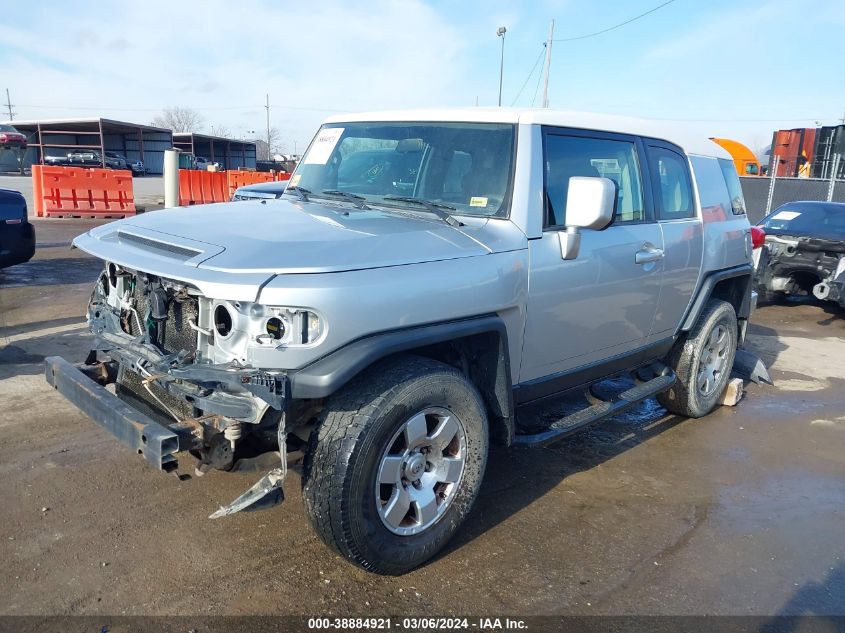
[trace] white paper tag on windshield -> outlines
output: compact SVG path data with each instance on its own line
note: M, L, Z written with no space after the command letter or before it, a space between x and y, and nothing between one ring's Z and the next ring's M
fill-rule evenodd
M771 219L776 220L784 220L788 221L793 219L801 215L801 212L789 211L781 211L772 217Z
M305 164L326 164L343 132L345 128L331 128L320 131L305 159Z
M845 256L840 258L837 269L834 275L834 279L838 278L840 275L845 274Z

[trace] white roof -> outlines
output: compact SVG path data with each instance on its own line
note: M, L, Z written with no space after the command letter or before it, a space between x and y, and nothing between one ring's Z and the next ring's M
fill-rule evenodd
M708 138L687 130L677 122L574 111L566 111L536 108L515 108L476 107L472 108L448 108L381 111L336 115L326 118L324 123L380 121L445 121L537 124L630 134L666 140L676 144L688 153L730 159L730 154Z

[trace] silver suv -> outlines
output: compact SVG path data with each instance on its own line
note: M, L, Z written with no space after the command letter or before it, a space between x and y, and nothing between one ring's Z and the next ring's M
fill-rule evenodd
M56 356L47 359L47 380L85 413L158 468L174 470L177 453L191 453L198 475L212 468L227 470L261 451L277 451L275 468L212 518L280 502L288 465L301 460L305 509L321 538L351 562L378 573L404 573L436 554L465 520L480 487L491 442L528 446L545 445L652 396L681 416L704 417L719 401L752 310L750 229L731 157L709 140L678 145L668 132L640 121L547 111L476 109L376 113L328 119L319 130L280 199L162 210L102 226L76 238L74 245L106 262L87 311L97 346L78 367ZM637 379L610 399L589 396L586 407L539 430L520 426L520 407L627 371Z

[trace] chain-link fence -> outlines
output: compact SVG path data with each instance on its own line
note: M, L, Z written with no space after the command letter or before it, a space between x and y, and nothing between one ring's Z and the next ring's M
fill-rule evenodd
M787 178L755 177L740 177L749 220L753 224L759 222L768 212L788 202L803 200L845 202L845 180L836 180L816 178Z

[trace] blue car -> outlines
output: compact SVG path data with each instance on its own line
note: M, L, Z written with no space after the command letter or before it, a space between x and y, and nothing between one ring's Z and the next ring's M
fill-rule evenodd
M273 181L242 186L236 189L232 197L232 201L280 198L286 187L289 181Z
M35 234L34 227L28 222L26 201L19 192L10 190L0 189L0 268L25 262L33 257L35 250Z

